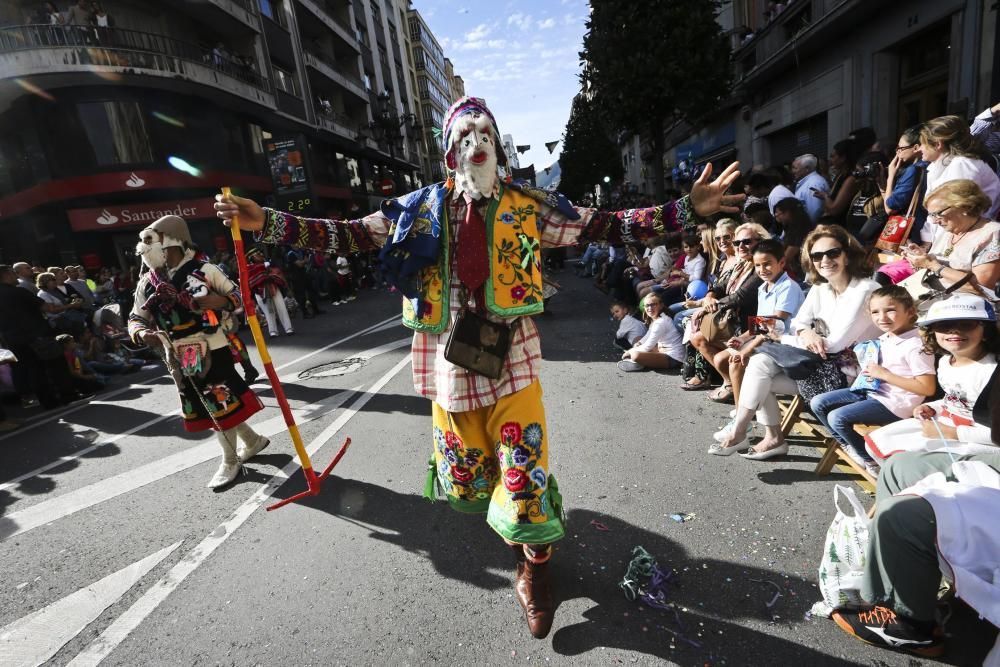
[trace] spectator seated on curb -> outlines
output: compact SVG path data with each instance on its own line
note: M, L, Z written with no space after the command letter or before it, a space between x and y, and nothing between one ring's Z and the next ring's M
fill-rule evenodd
M624 352L618 364L619 369L628 372L640 371L653 368L664 369L679 367L683 359L683 348L680 335L665 312L660 298L653 293L644 298L644 320L648 327L648 332L630 348Z
M84 367L81 354L74 338L68 334L59 334L55 340L63 346L64 358L75 389L82 394L90 395L107 385L107 377L89 371Z
M618 329L615 334L615 344L623 350L630 350L647 332L647 325L633 315L628 305L620 301L615 301L610 308L613 319L619 322Z

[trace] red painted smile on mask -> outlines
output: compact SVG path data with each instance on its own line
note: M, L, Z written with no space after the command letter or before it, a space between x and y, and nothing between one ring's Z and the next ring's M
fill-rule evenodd
M470 162L477 165L483 164L486 160L487 156L486 152L482 151L478 151L472 155L470 159Z

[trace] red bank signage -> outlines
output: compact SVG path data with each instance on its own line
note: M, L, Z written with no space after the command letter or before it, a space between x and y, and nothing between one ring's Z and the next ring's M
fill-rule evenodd
M142 228L161 217L168 215L176 215L188 220L215 217L213 206L214 200L210 197L205 198L120 206L111 206L87 209L74 209L67 211L71 227L75 231L84 231L107 230L119 228Z

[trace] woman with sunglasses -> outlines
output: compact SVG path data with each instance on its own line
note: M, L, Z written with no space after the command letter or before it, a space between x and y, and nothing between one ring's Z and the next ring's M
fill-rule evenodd
M807 271L808 281L813 285L789 328L795 338L790 344L809 350L826 359L852 347L856 342L875 338L881 333L866 312L869 296L880 285L868 277L871 273L865 262L866 252L854 237L838 225L820 225L804 241L802 263ZM798 395L799 387L770 356L755 353L747 363L735 417L728 436L709 452L718 456L749 449L743 456L748 459L763 460L786 454L788 447L781 432L777 395ZM758 422L765 427L766 436L751 449L748 439L755 410Z
M970 270L978 284L967 289L977 291L982 287L994 291L1000 279L1000 224L984 216L992 203L975 182L968 180L953 180L945 183L927 195L925 203L928 213L928 220L933 220L941 229L928 252L913 243L902 251L915 270L926 269L938 276L945 287L961 280Z
M713 287L717 286L727 278L739 263L735 248L732 243L733 237L738 224L732 219L726 218L717 222L714 230L710 230L712 241L716 251L713 260L709 263L710 271L707 280ZM689 299L680 303L669 305L666 312L672 317L677 330L683 333L684 327L684 322L696 310L712 299L717 298L711 289L704 297L697 299Z
M689 340L691 345L701 357L722 375L724 385L708 396L716 402L730 402L733 394L726 369L715 367L712 360L725 346L731 336L718 340L708 340L700 331L701 321L704 316L709 316L721 310L732 309L736 315L737 327L746 322L748 317L756 314L758 289L762 281L753 270L752 254L754 245L763 239L770 238L769 232L757 223L745 223L736 228L733 244L739 264L725 285L726 295L708 301L692 314L690 322L691 331ZM697 376L680 386L685 390L708 389L708 377ZM739 334L737 329L732 335Z

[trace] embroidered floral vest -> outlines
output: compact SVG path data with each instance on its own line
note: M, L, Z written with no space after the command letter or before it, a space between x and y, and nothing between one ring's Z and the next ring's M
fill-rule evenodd
M540 234L538 227L539 204L537 200L501 184L499 201L492 199L485 214L486 234L489 245L490 275L485 284L486 308L495 315L506 318L537 314L543 311ZM417 318L412 301L403 299L403 324L409 328L429 333L441 333L447 328L449 316L450 274L450 235L449 222L445 219L441 235L442 250L437 264L424 268L421 273L419 300L423 303L421 317Z

